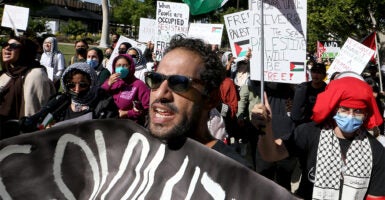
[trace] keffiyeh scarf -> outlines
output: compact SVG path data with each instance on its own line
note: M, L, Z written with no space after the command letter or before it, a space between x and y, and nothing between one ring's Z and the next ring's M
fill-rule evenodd
M369 184L372 168L372 150L366 133L361 133L355 137L347 151L345 160L342 156L339 141L332 129L327 129L329 130L322 129L318 146L316 168L315 181L313 191L313 199L328 199L332 200L337 199L341 196L341 199L364 199ZM340 189L341 184L343 184L342 189Z

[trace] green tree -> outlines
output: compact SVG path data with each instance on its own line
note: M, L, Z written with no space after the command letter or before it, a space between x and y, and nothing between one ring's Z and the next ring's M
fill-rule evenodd
M86 28L85 25L83 25L81 21L77 21L70 19L67 25L62 26L61 31L67 34L68 35L73 35L75 36L86 32Z
M156 14L155 11L156 7L154 6L156 2L153 0L146 0L142 1L138 0L112 0L111 3L113 7L113 18L116 22L133 26L137 28L138 27L140 22L140 18L155 18Z
M313 0L307 0L308 5L307 41L308 49L314 51L316 48L316 40L331 40L338 41L342 44L349 36L359 41L367 35L373 30L373 22L369 14L372 13L376 22L376 29L380 31L384 31L385 14L383 11L385 7L385 0L325 0L321 1Z

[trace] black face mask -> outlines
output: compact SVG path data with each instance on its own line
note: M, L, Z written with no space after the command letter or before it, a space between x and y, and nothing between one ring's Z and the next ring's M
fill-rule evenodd
M109 59L111 56L111 54L105 54L105 57Z
M88 94L89 90L85 90L78 93L76 93L70 90L70 93L73 98L79 98L80 99L84 97Z
M84 48L80 48L76 49L77 54L86 54L87 50Z

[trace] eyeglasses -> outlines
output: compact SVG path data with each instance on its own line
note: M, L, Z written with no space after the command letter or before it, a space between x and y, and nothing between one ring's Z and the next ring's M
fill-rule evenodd
M1 46L3 49L9 46L9 48L7 49L12 50L21 48L22 45L21 44L13 43L12 43L5 42L1 44Z
M76 83L70 82L71 83L67 83L66 86L70 89L72 89L76 87L76 85L79 85L79 87L85 89L83 88L87 88L91 85L89 83L83 82Z
M173 75L167 76L159 73L153 72L146 72L145 75L145 82L150 89L155 89L159 88L163 81L167 80L168 82L168 87L175 92L179 93L186 92L190 89L193 82L194 82L202 84L204 82L201 80L192 78L180 75Z
M139 56L135 55L129 55L133 58L137 58Z

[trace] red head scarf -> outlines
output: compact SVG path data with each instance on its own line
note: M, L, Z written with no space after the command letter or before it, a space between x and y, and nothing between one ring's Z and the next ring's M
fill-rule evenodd
M331 81L327 86L324 92L318 94L317 99L315 105L313 109L313 113L312 120L319 124L329 117L332 113L333 114L338 106L342 106L350 108L354 108L359 109L366 108L368 113L367 117L364 123L364 126L369 129L382 124L383 120L381 116L377 106L376 101L373 95L372 88L365 82L356 78L352 77L344 77L336 80Z

